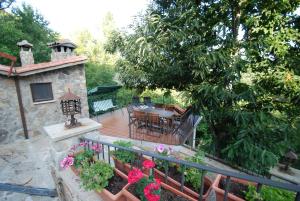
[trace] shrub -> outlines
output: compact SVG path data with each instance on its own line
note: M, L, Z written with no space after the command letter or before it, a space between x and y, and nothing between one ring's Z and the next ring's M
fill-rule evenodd
M87 190L97 190L101 191L104 188L109 185L109 179L113 178L114 173L113 172L113 168L108 164L103 161L95 161L97 162L91 164L86 162L84 162L82 168L82 172L80 173L80 177L82 184L83 188Z
M115 150L117 151L113 151L113 154L116 158L117 159L124 163L130 163L137 159L137 155L135 153L119 149ZM113 144L128 148L132 148L133 144L132 142L119 140L120 141L115 141Z
M294 201L295 195L295 193L289 191L271 187L263 186L261 190L261 193L257 193L256 190L257 189L253 186L248 186L248 191L246 194L246 200L249 201Z

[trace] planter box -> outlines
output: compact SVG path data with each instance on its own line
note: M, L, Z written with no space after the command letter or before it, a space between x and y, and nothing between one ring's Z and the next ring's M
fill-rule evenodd
M79 176L81 170L76 168L76 167L72 165L71 168L71 169L76 176Z
M124 189L127 185L123 188L123 189L116 194L113 194L109 191L104 188L100 193L100 191L96 191L96 193L100 195L101 198L105 201L126 201L126 197L123 194ZM125 180L127 181L128 179L128 177L123 173L117 169L114 169L115 175L117 175L121 177Z
M115 165L115 169L116 168L126 174L127 174L136 166L132 166L132 169L131 166L129 163L124 163L117 159L113 156L112 157ZM149 170L146 170L142 168L142 172L145 174L149 175ZM144 157L143 156L143 161L148 159ZM136 168L138 168L137 166Z
M216 200L219 201L223 201L224 199L225 190L221 188L220 187L220 183L221 179L226 179L226 177L222 175L217 175L217 176L212 186L216 194ZM239 179L235 178L230 178L230 183L237 183L245 185L251 185L255 186L258 184L244 180ZM233 194L228 192L228 201L245 201L245 200Z
M212 182L206 175L204 178L204 184L207 190L203 195L202 198L203 201L206 201L211 191L212 187ZM193 200L197 201L199 198L199 192L196 192L189 188L185 186L183 188L183 192L187 195L193 198ZM181 183L180 183L177 181L168 176L166 184L167 184L179 191L180 191ZM165 174L159 170L158 170L154 168L154 177L160 179L161 181L165 181Z
M183 192L176 190L178 189L173 188L170 186L162 182L160 186L166 190L173 192L174 194L182 197L187 199L191 201L195 201L195 199L187 195ZM128 191L128 189L131 184L127 184L124 188L123 193L124 197L125 195L126 201L139 201L141 200L134 195Z

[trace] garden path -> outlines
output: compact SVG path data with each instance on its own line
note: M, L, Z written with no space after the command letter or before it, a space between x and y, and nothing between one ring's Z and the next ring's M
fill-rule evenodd
M23 140L12 144L2 145L0 147L0 181L4 183L10 183L23 185L27 186L40 187L45 188L54 189L55 187L50 171L50 168L48 164L50 164L50 148L49 144L50 140L45 136L40 136L27 140ZM4 191L0 191L0 200L11 201L58 201L58 198L54 198L37 196L31 196L26 194L9 192Z

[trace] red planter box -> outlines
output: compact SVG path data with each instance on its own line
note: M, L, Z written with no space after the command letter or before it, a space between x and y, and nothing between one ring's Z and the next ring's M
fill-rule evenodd
M204 184L208 190L203 194L202 199L204 201L206 201L212 188L212 182L209 178L205 176L204 179ZM194 198L195 201L199 199L199 192L196 192L185 186L183 188L183 192L189 196L193 198ZM165 183L176 189L180 191L181 184L177 181L171 178L172 177L167 177L167 182ZM160 179L161 181L165 181L165 174L160 171L156 169L154 169L154 177Z
M226 179L226 177L222 175L217 175L217 176L214 182L213 183L212 187L214 190L216 194L216 200L219 201L223 201L224 199L225 190L224 190L219 187L221 179ZM239 179L235 178L231 178L230 180L231 184L233 182L245 185L251 185L255 186L258 184L244 180ZM236 196L233 194L228 192L228 201L245 201L245 200L241 198Z
M191 201L195 201L195 199L187 195L183 192L179 191L172 187L164 183L161 183L161 187L165 189L166 190L170 191L177 195L187 199ZM136 197L136 196L132 194L127 190L128 188L131 184L127 184L124 188L123 193L124 197L125 195L126 201L140 201L140 199Z

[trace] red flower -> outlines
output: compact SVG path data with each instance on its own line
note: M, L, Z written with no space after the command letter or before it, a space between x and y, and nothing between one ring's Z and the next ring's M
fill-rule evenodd
M157 178L156 181L156 182L151 183L147 185L144 189L144 194L148 201L159 201L160 199L160 195L158 194L154 194L153 191L161 190L160 189L160 182Z
M129 172L128 175L128 183L132 184L138 182L142 177L143 179L143 174L141 170L136 168L135 168Z
M150 169L155 167L155 163L151 160L147 160L143 161L143 167L146 168Z

